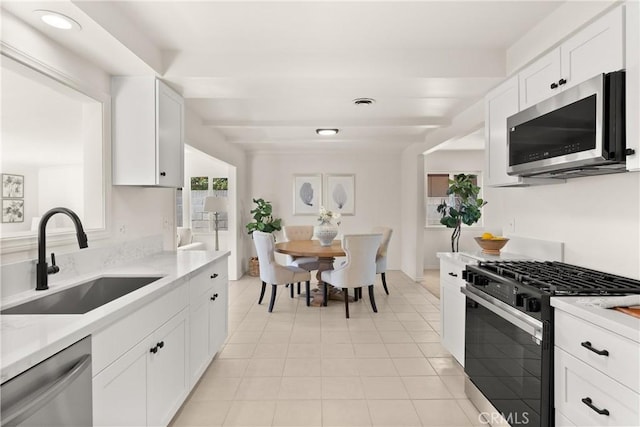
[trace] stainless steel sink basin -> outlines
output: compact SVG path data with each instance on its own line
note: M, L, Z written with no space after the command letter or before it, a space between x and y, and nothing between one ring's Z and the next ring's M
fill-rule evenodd
M46 295L42 297L1 311L0 314L83 314L147 285L162 277L102 277L73 287L62 291Z

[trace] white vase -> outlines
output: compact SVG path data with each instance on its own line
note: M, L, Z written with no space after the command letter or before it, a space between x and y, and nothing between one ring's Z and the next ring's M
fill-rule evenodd
M338 228L336 225L329 223L324 223L314 227L314 235L319 239L321 246L331 246L334 239L338 233Z

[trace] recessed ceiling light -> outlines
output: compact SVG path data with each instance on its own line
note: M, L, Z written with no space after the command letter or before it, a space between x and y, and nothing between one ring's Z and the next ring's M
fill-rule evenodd
M320 135L326 136L329 135L333 135L337 134L339 130L337 129L316 129L316 133Z
M74 30L78 31L82 29L81 25L76 21L69 17L63 14L57 12L46 10L35 10L34 13L39 16L42 21L48 25L58 29L69 30Z
M353 100L353 103L358 106L363 105L370 105L374 103L375 101L375 99L371 98L357 98Z

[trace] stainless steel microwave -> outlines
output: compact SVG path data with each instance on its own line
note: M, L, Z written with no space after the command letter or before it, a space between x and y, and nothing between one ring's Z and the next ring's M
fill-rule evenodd
M624 70L596 76L516 114L507 119L508 139L508 164L507 171L509 175L529 176L553 178L565 178L621 172L626 171L625 164L626 153L625 140L625 73Z

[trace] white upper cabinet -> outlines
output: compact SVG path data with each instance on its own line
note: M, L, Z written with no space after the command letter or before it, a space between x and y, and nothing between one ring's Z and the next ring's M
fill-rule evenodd
M624 68L624 19L623 6L612 10L565 41L560 46L537 60L519 73L520 95L520 110L525 109L565 89L580 83L601 73L606 73L619 70Z
M113 114L113 185L176 187L183 187L184 132L184 101L181 96L155 77L126 77L112 78Z
M507 175L508 156L507 147L507 126L506 121L508 117L518 112L518 76L509 79L488 93L485 98L485 154L486 164L484 180L486 185L491 186L518 185L523 180L519 177Z

